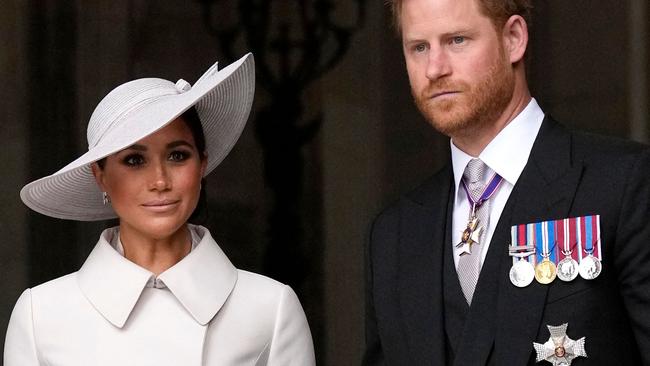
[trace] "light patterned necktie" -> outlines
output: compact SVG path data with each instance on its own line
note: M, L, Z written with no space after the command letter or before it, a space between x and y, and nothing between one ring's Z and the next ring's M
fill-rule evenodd
M482 227L483 229L479 237L478 243L473 244L471 248L471 253L465 253L460 256L457 270L461 287L464 295L468 304L471 304L473 295L477 284L481 268L481 247L485 245L484 241L489 223L489 214L490 200L486 200L484 203L477 207L475 213L478 220L478 227ZM473 201L478 201L486 186L483 180L487 167L480 159L471 159L465 169L463 177ZM471 217L471 207L472 203L470 201L470 212L468 217Z

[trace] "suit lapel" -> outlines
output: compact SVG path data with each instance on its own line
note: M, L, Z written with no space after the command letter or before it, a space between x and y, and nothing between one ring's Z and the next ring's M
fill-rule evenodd
M533 343L540 328L544 326L541 321L549 285L541 285L535 281L526 288L517 288L509 282L509 271L512 263L511 258L507 256L507 247L510 241L509 237L510 227L514 225L563 218L568 216L582 172L582 162L571 161L571 135L562 127L548 117L544 121L532 150L529 160L512 193L497 227L498 235L502 241L491 243L490 251L497 250L501 259L498 271L499 291L497 310L498 323L495 341L495 354L496 364L505 364L522 365L527 364L533 350Z
M471 307L463 329L463 334L454 361L454 366L462 366L485 365L488 359L494 343L496 320L494 313L495 306L498 302L500 281L499 273L502 265L503 257L507 255L506 247L509 240L509 230L502 230L508 220L504 220L504 215L509 216L507 206L499 219L485 259L473 298Z
M435 176L425 187L408 199L403 200L400 227L400 269L397 283L400 296L400 305L406 333L413 364L429 364L440 365L445 363L445 340L442 295L442 267L443 249L445 234L452 177L451 167L447 166Z

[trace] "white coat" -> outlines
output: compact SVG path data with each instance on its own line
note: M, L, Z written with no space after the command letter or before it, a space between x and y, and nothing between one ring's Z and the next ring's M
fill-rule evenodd
M166 285L163 289L146 286L152 277L151 273L124 258L110 244L115 229L106 230L80 270L25 291L19 299L13 311L6 336L4 366L27 366L38 365L61 366L118 365L198 365L287 365L306 366L315 364L312 340L304 312L294 292L287 286L266 277L237 269L233 266L205 228L197 226L192 228L202 237L199 243L184 259L157 277Z

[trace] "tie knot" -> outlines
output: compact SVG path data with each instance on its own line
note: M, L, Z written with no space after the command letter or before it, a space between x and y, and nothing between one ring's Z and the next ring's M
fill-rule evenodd
M474 183L481 182L485 174L487 166L479 159L475 158L469 161L465 169L463 176L468 183Z

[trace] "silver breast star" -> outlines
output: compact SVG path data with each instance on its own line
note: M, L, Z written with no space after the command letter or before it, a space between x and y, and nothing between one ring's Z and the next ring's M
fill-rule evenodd
M587 357L585 349L585 336L577 340L573 340L566 335L566 330L569 324L563 324L559 326L547 326L550 333L550 338L546 343L542 344L533 342L537 355L536 362L546 361L555 366L570 366L573 360L577 357Z

